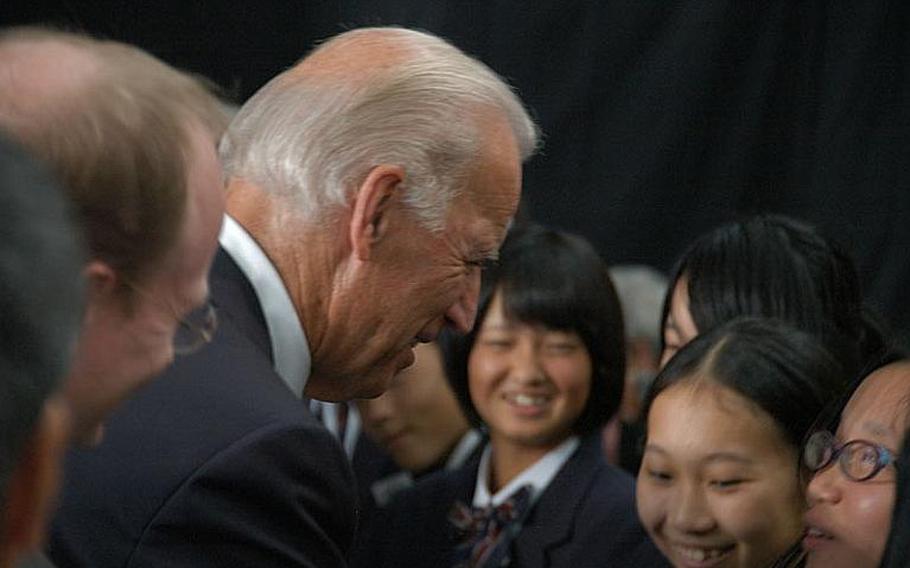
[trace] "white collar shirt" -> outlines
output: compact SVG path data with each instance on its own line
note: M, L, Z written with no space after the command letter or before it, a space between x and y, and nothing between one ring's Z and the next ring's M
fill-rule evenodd
M249 281L259 301L269 333L275 370L295 396L301 398L311 369L311 357L305 333L289 294L276 268L250 234L230 216L226 215L218 241Z
M569 459L580 443L578 436L571 436L546 454L531 466L526 469L495 493L491 494L488 485L491 463L492 445L488 443L482 455L478 468L478 472L472 504L476 507L497 506L506 500L518 489L524 485L530 484L532 488L531 503L535 502L547 487L562 467Z

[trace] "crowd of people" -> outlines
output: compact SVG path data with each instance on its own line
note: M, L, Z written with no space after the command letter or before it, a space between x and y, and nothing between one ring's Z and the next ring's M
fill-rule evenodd
M230 114L205 83L130 45L37 27L0 30L0 213L7 234L0 246L4 378L0 384L0 567L372 567L740 567L892 568L910 565L910 359L892 344L887 327L864 308L860 278L849 252L808 224L784 216L757 215L723 225L690 244L667 280L651 269L612 267L584 237L517 219L523 162L535 154L541 134L515 91L483 63L434 35L402 28L362 28L345 32L323 43Z

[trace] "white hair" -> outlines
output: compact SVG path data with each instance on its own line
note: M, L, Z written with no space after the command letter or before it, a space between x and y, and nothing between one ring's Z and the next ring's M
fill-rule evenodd
M523 161L533 154L539 139L538 129L511 88L489 68L434 35L398 28L367 28L344 33L323 44L311 57L346 41L366 41L380 29L381 46L394 46L410 54L365 77L333 75L295 76L291 70L272 79L241 108L219 147L227 176L248 179L268 191L293 199L304 221L314 223L324 220L347 202L351 192L377 164L399 165L405 170L404 201L415 213L420 223L432 231L442 231L449 204L464 189L478 159L485 138L483 120L492 111L504 117L513 132Z

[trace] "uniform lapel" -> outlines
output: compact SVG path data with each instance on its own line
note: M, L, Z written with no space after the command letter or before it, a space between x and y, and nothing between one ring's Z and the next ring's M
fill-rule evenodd
M591 485L596 478L599 468L603 466L598 436L594 435L582 439L580 446L565 464L535 504L515 542L517 552L518 565L542 567L550 565L549 559L553 551L571 541L576 512L582 505Z

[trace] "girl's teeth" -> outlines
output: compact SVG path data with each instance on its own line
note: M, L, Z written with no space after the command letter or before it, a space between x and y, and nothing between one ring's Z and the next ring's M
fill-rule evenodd
M540 405L544 403L544 397L534 397L527 395L521 394L517 394L514 398L515 403L523 406Z
M680 553L688 559L693 561L700 562L709 559L713 559L718 557L726 551L722 549L685 548L681 547L679 549Z

